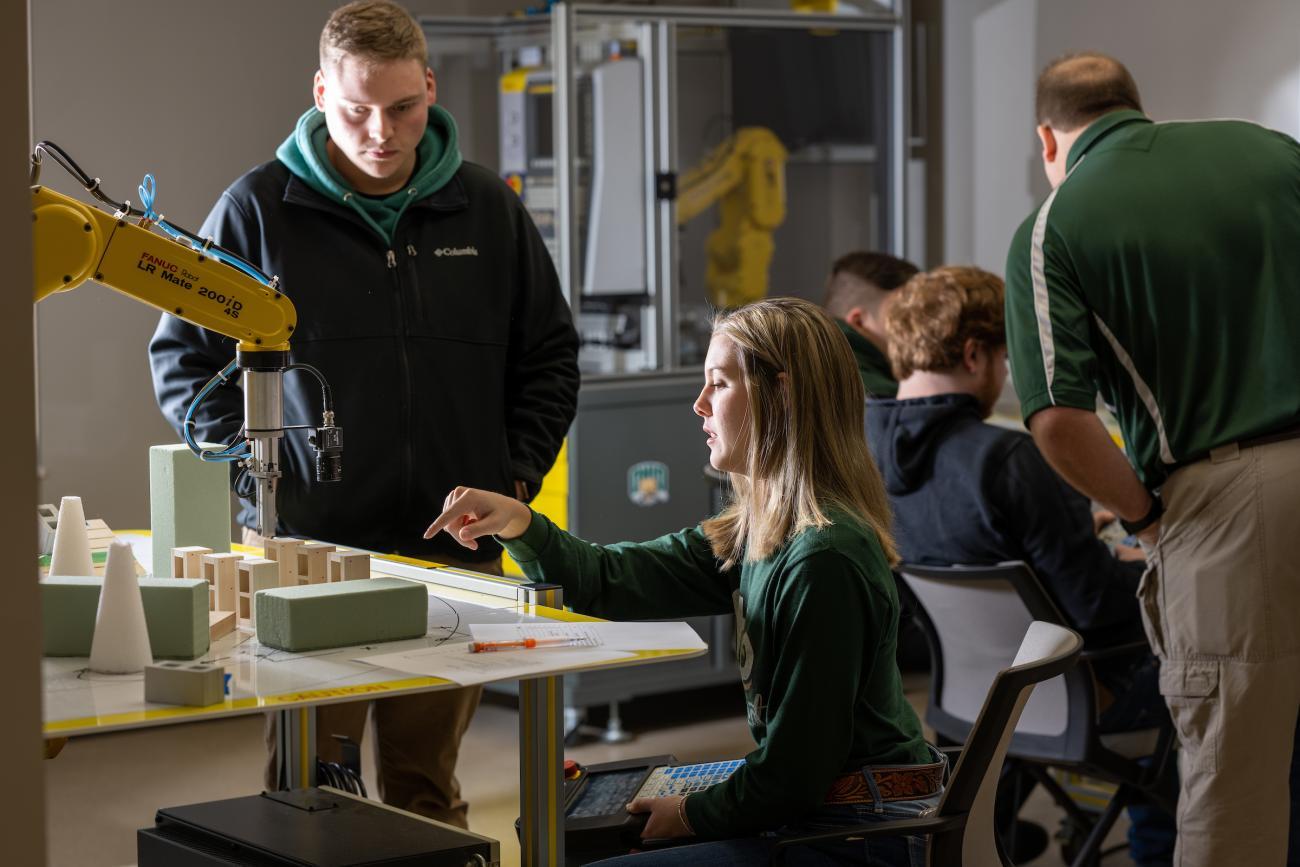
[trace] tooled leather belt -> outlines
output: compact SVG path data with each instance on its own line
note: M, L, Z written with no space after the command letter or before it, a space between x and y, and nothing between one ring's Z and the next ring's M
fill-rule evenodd
M841 775L834 780L825 800L825 804L840 804L875 803L876 799L866 775L870 774L880 801L885 802L917 799L932 796L940 791L945 761L926 764L893 766L870 766L858 771Z

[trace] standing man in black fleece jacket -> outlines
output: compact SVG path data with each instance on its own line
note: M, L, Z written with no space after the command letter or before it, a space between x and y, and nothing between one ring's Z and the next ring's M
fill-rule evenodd
M578 386L577 337L548 252L517 196L490 170L461 160L453 117L438 105L423 32L407 11L391 3L362 0L337 9L324 27L311 107L270 162L251 170L225 192L203 226L203 233L279 278L297 308L299 326L292 339L292 359L320 368L333 388L338 421L346 433L343 481L314 484L312 453L302 432L290 431L281 442L283 477L278 485L279 532L499 573L501 548L492 542L468 553L446 537L423 541L421 531L455 483L465 482L527 501L538 491L574 416ZM373 709L381 796L395 806L464 826L467 812L453 772L459 743L477 705L481 688L381 699ZM149 348L155 388L162 411L178 430L193 394L234 356L233 343L164 315ZM225 443L236 437L243 416L240 390L229 386L217 389L197 413L197 439ZM318 755L338 762L334 732L360 741L369 703L322 706L317 712ZM320 418L320 389L312 379L291 373L284 382L285 423L306 424ZM253 525L253 506L246 497L241 523ZM273 758L266 785L275 787Z
M986 565L1021 559L1032 568L1065 617L1093 650L1145 639L1135 592L1144 566L1141 550L1118 545L1114 557L1098 537L1089 501L1064 482L1046 463L1029 434L986 424L1007 377L1003 280L974 267L947 267L920 274L896 292L885 318L891 362L900 382L897 399L869 399L867 413L868 440L893 506L895 536L903 561L934 565ZM1158 689L1158 667L1150 651L1098 668L1098 676L1110 697L1098 723L1102 732L1150 728L1163 720L1167 711ZM1168 864L1173 848L1173 818L1148 806L1132 807L1131 853L1139 865Z

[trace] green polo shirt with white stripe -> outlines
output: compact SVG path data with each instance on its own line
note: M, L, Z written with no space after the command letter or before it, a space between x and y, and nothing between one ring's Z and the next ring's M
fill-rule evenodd
M1025 419L1052 405L1094 410L1098 393L1118 418L1130 460L1148 488L1158 487L1175 466L1203 457L1212 448L1300 424L1300 144L1286 135L1243 121L1154 123L1135 110L1104 114L1089 126L1068 153L1066 178L1016 232L1007 261L1006 319L1013 381Z

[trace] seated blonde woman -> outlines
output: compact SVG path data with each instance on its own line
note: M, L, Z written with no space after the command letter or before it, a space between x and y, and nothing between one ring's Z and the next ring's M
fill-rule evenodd
M716 320L706 360L704 386L692 409L701 417L714 468L731 473L733 499L723 512L695 527L648 542L599 546L575 539L517 500L480 490L457 488L426 535L445 530L470 550L485 536L496 536L531 579L561 584L573 609L607 618L640 619L735 613L735 648L755 747L730 779L689 796L635 800L627 809L648 815L643 838L678 839L691 845L624 856L603 863L696 865L766 863L776 838L921 814L938 804L943 759L924 742L918 718L904 697L894 656L900 610L890 570L895 559L887 499L863 436L864 395L849 346L833 322L813 304L794 299L770 299L724 313ZM792 864L923 865L923 842L902 838L796 850Z

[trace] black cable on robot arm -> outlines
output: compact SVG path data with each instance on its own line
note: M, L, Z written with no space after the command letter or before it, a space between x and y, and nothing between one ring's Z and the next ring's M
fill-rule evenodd
M98 200L109 205L127 217L141 213L130 208L129 204L116 202L101 191L99 179L91 176L80 167L61 147L50 141L43 140L36 144L33 151L30 179L31 185L35 185L39 179L42 162L42 154L50 156L57 163L82 184L85 189Z
M332 391L322 373L312 365L304 363L297 362L291 364L286 367L286 372L292 370L302 370L314 376L321 385L322 393L323 410L327 412L333 412L333 408Z

